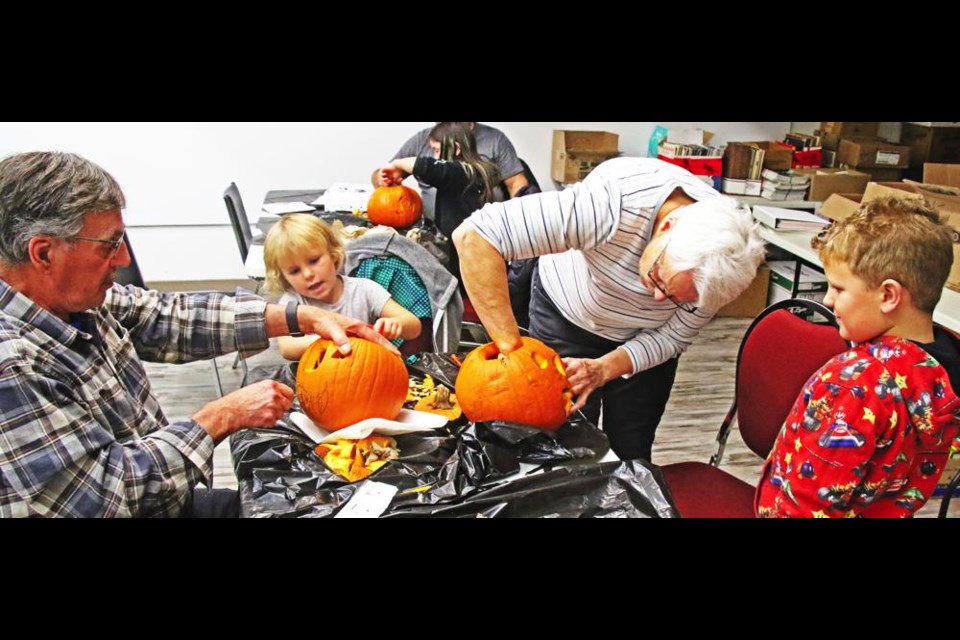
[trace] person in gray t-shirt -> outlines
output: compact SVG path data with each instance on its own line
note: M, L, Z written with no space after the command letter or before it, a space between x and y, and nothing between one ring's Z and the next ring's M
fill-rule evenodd
M517 155L513 145L502 131L480 123L462 123L471 126L476 139L478 153L497 164L504 185L507 190L506 194L499 186L495 195L495 201L505 201L530 185L524 173L524 168ZM435 157L427 140L432 126L419 132L405 142L391 160L410 157ZM431 221L434 217L436 191L431 185L420 182L424 214ZM379 168L373 172L371 180L375 187L384 186L379 179Z

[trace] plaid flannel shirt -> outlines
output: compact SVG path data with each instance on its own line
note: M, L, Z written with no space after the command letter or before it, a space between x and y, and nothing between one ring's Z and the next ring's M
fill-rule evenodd
M166 294L115 285L99 308L74 315L68 324L44 310L0 280L0 516L176 516L183 510L196 483L212 480L213 439L192 419L169 423L155 397L140 359L177 364L240 350L247 355L265 349L269 344L264 323L265 301L240 290L235 297L218 294Z

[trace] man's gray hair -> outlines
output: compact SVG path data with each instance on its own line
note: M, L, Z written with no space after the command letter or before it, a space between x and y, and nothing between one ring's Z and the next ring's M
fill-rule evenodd
M56 152L29 152L9 156L0 161L0 261L8 265L17 265L28 261L28 241L39 234L67 238L80 233L86 214L124 208L125 204L124 196L116 180L100 166L75 154Z
M748 210L739 208L732 198L720 197L700 201L680 208L673 227L669 232L669 241L664 255L675 272L693 270L693 280L699 296L697 306L714 311L733 300L750 285L765 254L764 243L757 233L755 224Z

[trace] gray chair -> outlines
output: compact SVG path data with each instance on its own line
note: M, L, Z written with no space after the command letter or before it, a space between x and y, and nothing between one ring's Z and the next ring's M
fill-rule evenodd
M241 256L241 260L245 263L249 252L249 248L253 240L251 228L246 213L239 190L235 183L231 183L223 193L223 197Z
M124 239L130 259L130 265L118 269L116 273L115 281L120 284L125 285L129 284L143 289L147 288L142 275L128 236L124 231Z
M239 190L235 182L231 182L223 194L225 204L241 257L241 262L245 265L250 246L253 241L253 236L251 228ZM244 374L243 379L246 380L248 373L248 366L238 351L233 367L241 366ZM263 282L262 278L253 278L258 282L254 292L259 293Z

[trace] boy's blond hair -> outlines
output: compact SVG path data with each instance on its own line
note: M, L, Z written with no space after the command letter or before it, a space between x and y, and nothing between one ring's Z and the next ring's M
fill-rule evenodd
M863 204L858 211L848 218L837 222L814 238L811 244L818 251L823 264L845 263L853 275L861 279L871 288L878 287L886 278L895 280L911 293L914 305L921 311L931 314L939 301L953 262L952 229L941 220L940 216L925 200L890 196L876 199Z
M266 269L265 290L277 293L293 290L281 272L281 263L290 256L301 255L313 252L330 253L338 272L346 260L343 243L324 221L311 214L291 214L282 217L270 230L266 237L264 247L264 261Z

